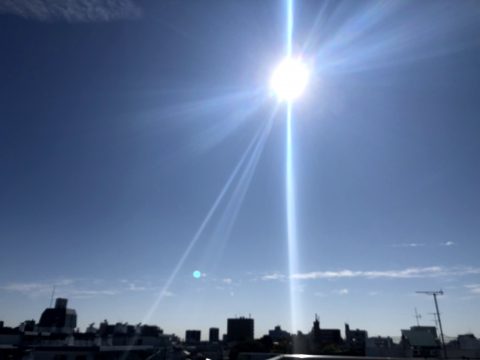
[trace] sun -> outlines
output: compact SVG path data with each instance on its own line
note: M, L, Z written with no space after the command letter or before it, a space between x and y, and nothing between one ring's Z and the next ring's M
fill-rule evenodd
M302 95L309 81L310 72L306 64L299 58L295 58L287 57L274 69L270 81L270 87L280 101L284 101L291 102Z

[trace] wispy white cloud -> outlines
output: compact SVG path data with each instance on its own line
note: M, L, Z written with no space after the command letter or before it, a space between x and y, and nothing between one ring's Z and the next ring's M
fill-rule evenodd
M456 243L452 241L447 241L443 243L440 245L449 247L455 245Z
M272 274L267 274L262 276L261 279L262 280L283 280L287 277L286 276L280 273L270 273Z
M164 297L172 297L176 295L172 292L170 291L164 291L163 294Z
M30 282L28 283L11 283L1 287L0 288L7 291L13 292L17 292L25 294L35 294L37 295L52 292L53 287L52 285L48 285L41 283Z
M465 286L471 294L478 295L480 295L480 284L467 284L469 285L465 285Z
M0 287L0 290L4 290L10 292L15 292L35 297L44 295L51 294L54 288L70 286L75 282L71 279L61 279L48 282L13 282Z
M130 291L143 291L147 290L147 287L145 286L137 285L137 284L133 282L129 282L128 285L127 289Z
M392 244L391 246L395 248L409 248L430 247L434 247L443 246L448 247L456 245L457 244L453 241L448 241L439 243L434 244L418 243L417 242L403 243Z
M433 266L431 267L415 268L415 267L397 270L383 270L361 271L344 270L338 271L324 271L304 273L295 274L291 275L293 279L300 279L304 280L315 279L355 278L391 278L395 279L439 277L456 276L461 276L475 274L480 274L480 268L445 268L438 266Z
M291 279L300 280L332 279L353 278L361 278L372 279L381 278L398 279L421 278L444 277L455 277L480 274L480 268L468 267L453 267L449 268L438 266L432 266L430 267L413 267L395 270L370 270L366 271L360 270L351 270L347 269L335 271L319 271L294 274L290 276ZM274 273L272 274L263 276L261 280L283 280L289 277L279 273Z
M230 278L225 278L221 280L223 281L222 282L226 284L232 284L233 280Z
M109 289L111 290L105 289L69 289L62 293L71 298L92 298L100 296L111 296L119 294L118 290Z
M92 22L101 22L125 19L131 19L138 18L141 14L141 9L131 0L2 0L0 3L0 13L17 15L24 18L42 21Z
M424 243L417 243L411 242L413 243L405 243L393 244L392 247L403 248L414 248L426 246L425 245Z
M62 279L37 282L13 282L0 286L0 290L20 294L24 296L35 297L50 296L55 286L55 294L59 296L71 298L89 298L101 296L110 296L122 293L155 290L157 289L153 287L144 285L140 285L134 281L121 280L117 283L113 281L105 281L98 279L89 280L85 279ZM167 294L166 296L172 295Z
M339 289L332 291L336 294L341 295L347 295L349 294L349 290L346 288L342 288L344 289Z

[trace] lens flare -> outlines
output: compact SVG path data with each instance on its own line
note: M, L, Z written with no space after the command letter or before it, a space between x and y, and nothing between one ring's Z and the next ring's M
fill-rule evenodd
M306 64L299 58L286 57L274 70L270 82L270 87L280 101L286 101L290 102L296 99L302 95L308 83L310 72Z

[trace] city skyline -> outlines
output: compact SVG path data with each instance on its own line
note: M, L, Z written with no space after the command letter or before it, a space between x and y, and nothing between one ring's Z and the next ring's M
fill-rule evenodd
M341 339L348 341L348 331L363 333L368 338L368 330L360 328L351 328L348 322L343 323L344 328L326 328L322 326L318 314L313 315L311 328L304 331L300 330L296 333L290 333L282 329L281 325L272 326L266 334L255 335L255 320L251 315L245 316L238 315L224 319L227 323L224 333L220 331L223 327L209 326L207 331L191 327L183 329L184 335L166 332L159 324L145 324L140 322L136 324L131 324L127 322L109 322L107 318L97 323L93 322L83 329L77 326L78 312L68 304L69 298L53 298L54 292L52 298L49 306L43 310L39 319L27 319L16 326L9 326L0 319L0 329L7 328L24 332L32 331L39 334L43 332L47 334L54 333L68 334L77 333L100 333L110 327L112 330L119 326L117 330L120 334L128 328L154 327L160 330L160 334L176 337L188 344L202 341L239 343L251 341L267 336L275 336L279 338L289 337L297 335L301 336L318 333L320 329L328 334L327 338L334 334L338 333ZM416 326L412 324L411 328L431 328L439 331L438 317L434 319L434 326L421 324L422 315L415 309ZM392 338L400 341L400 336L378 335L369 338ZM448 336L446 341L452 341L456 336ZM457 334L458 336L475 335L467 332L467 334ZM438 313L428 313L436 317Z
M322 326L342 329L345 321L374 335L399 336L400 329L415 325L414 308L424 315L423 324L434 325L428 314L435 310L431 297L414 293L420 290L445 290L439 300L446 336L472 332L479 337L480 325L471 314L480 314L480 191L479 142L480 84L480 8L476 2L418 1L293 1L293 53L301 55L312 71L307 89L294 106L293 139L299 263L291 273L285 210L285 107L273 97L268 85L273 68L285 54L285 2L168 2L120 0L89 7L90 0L39 2L0 3L0 161L0 319L12 326L38 316L49 303L55 286L55 296L68 298L79 314L80 328L102 321L157 324L169 333L182 334L185 329L200 329L204 337L211 326L225 331L224 318L253 314L256 338L277 325L290 332L310 330L313 314L319 313ZM297 298L297 327L292 329L290 294Z

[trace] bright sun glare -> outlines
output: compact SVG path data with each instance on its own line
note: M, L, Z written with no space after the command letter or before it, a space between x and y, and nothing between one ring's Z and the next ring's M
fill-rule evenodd
M309 70L305 63L300 60L302 59L290 58L286 58L274 69L269 85L280 101L291 101L297 99L304 91L309 79Z

